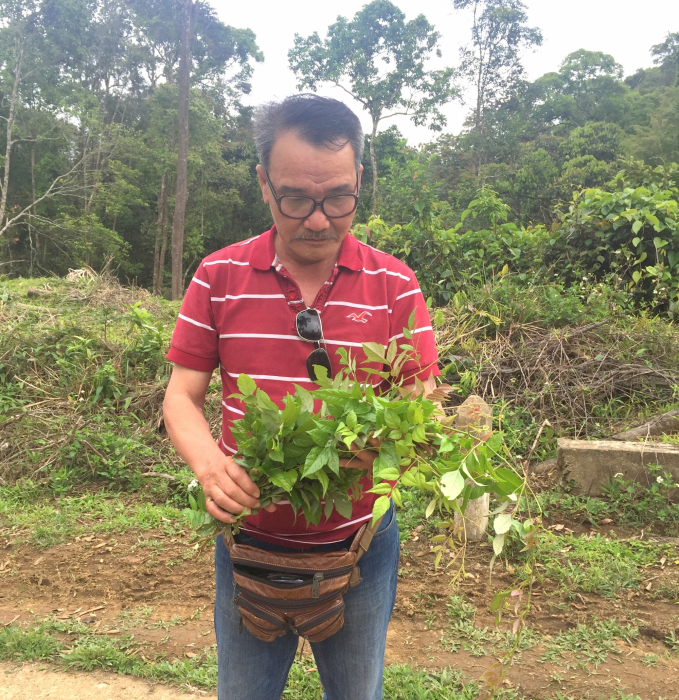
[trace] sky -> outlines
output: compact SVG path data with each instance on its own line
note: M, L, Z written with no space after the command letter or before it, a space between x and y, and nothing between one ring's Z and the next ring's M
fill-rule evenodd
M647 5L631 0L525 0L529 26L538 27L543 33L543 44L535 52L524 54L523 62L529 79L533 80L545 73L557 70L566 55L581 48L609 53L623 66L626 76L640 68L652 66L650 47L663 41L668 32L679 32L679 0L655 0ZM297 92L295 77L288 65L287 52L294 44L295 32L305 37L316 31L324 38L328 26L336 21L338 14L350 18L366 4L366 0L342 0L341 4L316 0L262 0L236 3L232 0L209 0L223 23L236 27L253 29L266 61L255 65L251 94L244 100L246 104L255 104L281 98ZM459 48L470 40L471 18L468 12L453 11L452 0L391 0L405 13L407 21L422 13L441 35L442 59L430 63L432 68L455 66L459 61ZM395 123L413 146L431 140L437 135L425 127L416 127L406 117L395 117L381 124L381 130ZM370 130L370 120L360 104L354 101L339 88L327 87L317 93L339 99L350 105L360 117L365 130ZM460 132L467 109L458 102L443 107L448 120L446 132Z

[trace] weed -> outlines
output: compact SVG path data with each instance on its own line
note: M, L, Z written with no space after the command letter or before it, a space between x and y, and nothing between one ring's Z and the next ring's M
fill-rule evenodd
M539 572L547 578L559 585L563 593L571 597L578 591L598 594L607 598L612 598L621 590L638 588L644 577L642 567L652 564L659 560L665 550L653 544L634 540L622 541L606 539L599 534L576 537L571 535L558 536L550 532L545 532L541 535L537 555L538 559L536 565ZM520 577L529 575L522 566L516 570Z
M540 662L550 662L560 664L560 660L567 651L578 661L588 664L592 664L596 667L605 662L610 654L621 654L620 649L616 646L615 639L630 642L638 636L638 630L630 625L623 627L618 624L615 619L604 621L597 621L592 625L578 624L575 629L563 632L552 638Z
M647 654L640 660L643 665L647 667L655 667L658 661L658 657L657 654Z
M465 597L455 594L450 596L448 601L446 604L446 612L448 617L452 623L471 621L474 619L476 612L475 608L469 602Z

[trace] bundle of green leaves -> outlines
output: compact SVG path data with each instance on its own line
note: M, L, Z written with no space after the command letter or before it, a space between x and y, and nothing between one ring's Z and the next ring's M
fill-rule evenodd
M362 367L359 381L356 362L343 348L338 351L343 370L331 381L323 368L317 367L318 390L309 391L297 385L294 394L286 396L280 409L248 375L239 375L239 394L231 395L245 403L245 416L233 423L232 432L238 446L237 461L259 487L261 507L286 499L309 523L317 524L336 509L343 517L351 518L352 502L360 495L363 470L340 466L340 459L352 459L363 448L376 450L370 493L378 494L373 507L373 521L385 514L392 498L398 507L401 503L399 484L428 491L433 495L426 512L428 518L435 510L464 512L469 501L491 492L502 502L495 512L495 553L501 551L504 537L514 522L506 511L510 502L516 500L524 486L524 479L506 464L501 433L482 441L473 432L454 429L439 408L438 402L446 393L440 389L426 398L420 385L415 392L407 393L397 383L379 394L369 379L374 373L387 380L398 377L403 364L414 351L411 345L397 346L395 340L388 348L372 342L362 345L368 362L381 364L382 370ZM216 523L205 511L204 500L191 496L194 526L206 535ZM320 402L320 410L314 411L315 402Z

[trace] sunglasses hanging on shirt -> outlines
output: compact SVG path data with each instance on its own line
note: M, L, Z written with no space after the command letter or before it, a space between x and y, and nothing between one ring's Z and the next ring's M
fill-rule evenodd
M333 375L329 356L325 348L320 345L325 343L323 335L320 313L315 309L307 308L296 315L296 329L299 337L306 341L315 343L317 347L307 358L306 363L306 367L308 375L311 381L316 382L317 378L314 366L321 366L326 369L328 378L332 378Z

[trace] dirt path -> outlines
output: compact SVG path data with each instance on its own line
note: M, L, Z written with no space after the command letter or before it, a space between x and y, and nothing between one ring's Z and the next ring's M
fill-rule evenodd
M80 672L69 673L56 671L41 664L28 664L18 667L12 664L0 663L0 700L40 700L44 698L63 700L185 700L188 693L160 685L152 685L142 680L99 672L84 673ZM216 695L200 693L200 697L209 700L216 700Z
M214 593L212 552L194 550L187 535L170 537L158 531L80 538L43 551L0 535L0 626L15 620L18 625L34 625L49 616L62 620L79 620L99 635L132 635L142 654L184 660L210 650L215 642L212 620ZM567 598L546 580L536 587L527 625L534 636L532 644L516 656L503 683L531 699L553 698L560 692L573 697L613 697L619 691L638 694L643 700L674 699L679 682L679 660L662 641L671 633L679 636L679 611L674 603L653 598L650 585L607 600L591 594ZM472 547L466 562L468 577L457 589L451 586L450 572L434 570L428 544L415 535L403 548L397 604L388 637L387 662L409 663L420 668L438 669L450 666L477 680L497 667L502 644L488 608L495 592L515 585L511 572L499 570L488 583L488 548ZM59 673L33 664L17 669L4 664L0 684L0 699L54 697L82 700L93 698L179 698L182 693L129 678L104 674ZM620 626L630 624L639 629L639 637L627 639L610 634L608 650L600 655L595 643L586 637L572 639L572 649L553 650L553 642L567 634L615 619ZM451 636L450 596L455 592L474 611L464 633ZM679 585L679 566L648 571L653 584ZM499 631L504 635L512 622L507 620ZM60 639L67 647L73 640L66 634Z

